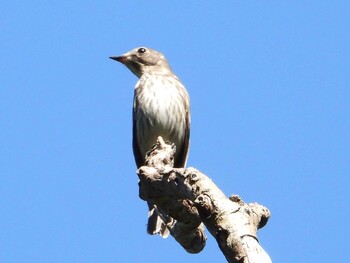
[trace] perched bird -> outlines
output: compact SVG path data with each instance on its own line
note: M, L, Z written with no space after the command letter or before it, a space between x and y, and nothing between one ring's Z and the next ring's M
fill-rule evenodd
M109 58L120 62L130 69L139 79L134 90L133 113L133 150L136 163L138 168L144 165L146 152L155 144L158 136L162 136L165 141L170 141L176 145L176 152L174 158L174 167L180 168L185 166L189 149L190 125L190 104L188 92L177 76L172 71L164 55L152 49L144 47L138 47L120 56L114 56ZM148 234L159 234L164 237L168 236L169 232L164 222L159 216L159 211L155 205L148 203L149 207L149 214L147 230Z

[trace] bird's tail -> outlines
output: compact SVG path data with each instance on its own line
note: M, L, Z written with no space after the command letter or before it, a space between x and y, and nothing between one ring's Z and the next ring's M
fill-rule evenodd
M166 238L168 237L170 232L169 231L165 223L160 216L160 212L156 206L157 205L155 205L148 203L149 208L148 219L147 230L148 234L155 235L153 234L158 234L164 238Z

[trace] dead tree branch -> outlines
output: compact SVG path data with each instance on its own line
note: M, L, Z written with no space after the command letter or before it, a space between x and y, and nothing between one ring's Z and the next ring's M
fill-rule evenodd
M215 239L228 262L253 263L266 263L271 261L268 255L259 244L257 236L257 229L262 228L267 222L270 216L268 209L256 203L247 204L237 196L228 197L213 183L211 179L194 168L185 168L177 169L173 168L173 156L175 152L175 145L164 142L160 136L157 143L147 155L146 160L146 166L142 166L138 171L139 180L139 194L141 199L155 203L162 214L164 223L166 222L172 236L190 253L198 253L204 248L206 240L203 223Z

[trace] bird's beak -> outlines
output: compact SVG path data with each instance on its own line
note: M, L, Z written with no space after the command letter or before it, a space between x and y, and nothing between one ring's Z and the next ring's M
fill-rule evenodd
M109 57L109 58L117 61L124 64L126 62L127 58L126 56L113 56Z

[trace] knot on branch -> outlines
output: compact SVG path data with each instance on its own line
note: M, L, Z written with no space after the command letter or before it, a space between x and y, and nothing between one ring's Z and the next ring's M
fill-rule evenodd
M258 225L258 229L259 229L265 226L267 223L271 215L271 214L268 208L257 203L250 203L249 206L254 214L255 216L256 224Z
M200 194L196 199L195 202L198 208L200 214L202 218L206 218L210 217L213 211L213 205L212 205L210 197L204 194Z
M267 223L271 215L269 210L264 206L261 205L257 203L251 203L248 205L237 195L233 195L228 199L242 207L246 210L246 214L250 216L251 216L252 220L254 220L255 224L257 227L257 229L264 227Z

